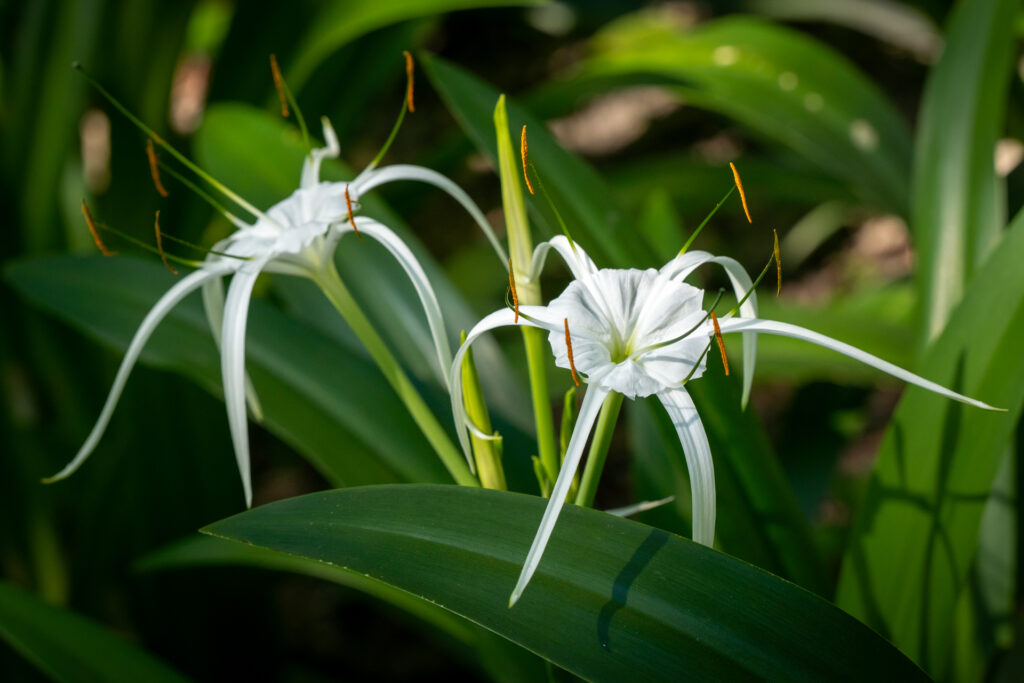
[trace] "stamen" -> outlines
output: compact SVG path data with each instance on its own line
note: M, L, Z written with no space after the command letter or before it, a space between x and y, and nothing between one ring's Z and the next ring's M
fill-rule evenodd
M345 197L347 209L349 223L355 233L362 243L363 239L358 230L355 224L351 200L349 192L349 185L346 184L345 191Z
M680 384L685 385L689 381L706 356L710 349L712 342L709 340L702 353L698 358L687 375Z
M91 234L97 247L103 255L108 257L117 254L111 251L105 246L100 237L88 207L84 199L82 199L82 211Z
M773 248L773 254L776 265L777 279L777 297L781 294L781 279L782 273L779 241L777 232L773 227L773 237L774 241Z
M725 347L717 316L714 312L710 312L710 317L713 324L714 332L722 360L726 377L730 374L728 361Z
M510 257L508 261L509 271L509 282L513 301L514 313L514 323L517 324L519 317L519 303L515 284L514 273Z
M255 217L261 218L275 225L273 221L260 210L218 181L178 151L148 126L132 113L92 76L85 69L78 61L72 63L72 68L80 72L87 81L113 106L138 128L190 170Z
M564 318L564 322L565 338L572 377L573 380L576 386L580 385L577 372L575 367L570 333L567 318Z
M411 53L407 51L402 51L405 58L407 79L407 104L409 112L415 112L414 101L414 62Z
M532 184L529 177L528 168L528 148L526 130L526 125L524 124L522 128L521 139L521 157L524 177L527 188L531 195L535 194Z
M178 275L178 271L170 265L163 247L162 240L162 233L159 226L159 219L160 211L156 210L154 226L157 249L158 249L163 263L168 270L174 275Z
M734 184L726 193L722 198L696 228L684 244L679 253L684 254L688 249L709 221L717 212L736 189Z
M742 204L748 223L753 223L749 212L745 194L741 179L735 166L731 161L730 165L733 175L735 184L739 192Z
M147 137L146 146L146 150L153 182L156 189L162 197L168 197L169 193L162 184L158 167L158 160L155 151L152 139Z
M281 106L281 115L286 118L289 117L289 113L286 94L284 85L284 81L275 56L272 52L270 55L270 63L274 82L279 98Z

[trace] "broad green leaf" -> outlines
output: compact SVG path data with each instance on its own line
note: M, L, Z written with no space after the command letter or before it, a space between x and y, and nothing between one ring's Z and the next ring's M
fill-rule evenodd
M122 681L126 683L141 681L184 682L186 678L152 656L100 625L74 613L48 604L7 582L0 582L0 638L54 680L72 682Z
M590 43L592 53L572 79L631 80L677 84L687 102L726 114L761 136L792 150L827 174L853 186L863 201L903 214L907 213L910 141L906 125L875 85L842 56L798 32L749 18L730 18L711 22L690 31L678 29L658 11L645 11L619 19L600 32Z
M654 265L653 256L635 239L627 214L616 205L612 196L592 168L580 159L561 148L542 122L509 97L507 107L509 126L516 131L527 125L529 159L536 167L544 185L573 235L599 262L628 263L634 266ZM423 56L420 60L424 70L456 120L478 148L497 166L497 156L492 113L501 92L461 68L436 56ZM534 239L545 238L562 233L539 188L536 194L525 197L539 233Z
M458 643L476 648L483 663L495 679L501 681L530 681L544 675L542 662L531 654L481 628L422 598L361 573L343 571L322 562L209 536L193 536L168 546L142 559L137 566L141 571L160 571L206 567L228 568L241 566L299 574L335 583L359 591L390 604L419 619L430 628L439 629L450 636Z
M972 409L914 388L908 390L889 428L845 558L838 593L839 604L890 639L931 672L942 673L949 655L955 605L976 555L982 513L1024 401L1024 354L1020 354L1020 340L1024 334L1024 269L1019 267L1024 248L1024 215L1019 215L987 263L976 273L948 324L916 370L927 378L1009 411L1002 413Z
M997 242L1005 222L1005 198L1001 180L996 177L993 161L996 139L1002 133L1007 94L1011 79L1011 51L1014 19L1020 4L1013 0L981 0L956 7L948 24L944 53L926 82L916 141L913 190L910 221L919 256L918 280L923 304L922 327L919 340L922 347L933 341L942 330L975 270L984 262Z
M375 365L344 350L323 335L256 300L250 310L247 339L247 365L263 405L266 426L299 451L334 485L351 485L405 480L448 481L444 470L392 392L381 381ZM62 256L14 264L7 269L8 278L27 298L111 346L124 350L147 311L172 283L174 278L158 263L121 256L115 258ZM219 359L197 294L181 304L167 316L142 355L142 362L183 373L214 394L221 395ZM359 385L358 395L348 389Z
M927 63L933 61L942 48L942 38L936 26L924 11L912 5L886 0L745 0L742 5L750 11L785 21L818 21L827 22L857 30L886 42L897 49L911 51L918 60Z
M309 24L310 29L297 49L297 53L291 60L292 66L286 70L287 80L292 88L298 91L310 76L318 64L334 51L358 37L385 26L407 20L459 10L486 7L539 4L542 0L390 0L383 2L376 0L344 0L324 4L318 14Z
M538 572L516 607L508 608L508 597L546 502L541 498L496 491L445 486L405 485L336 490L277 502L216 523L203 530L210 534L319 561L343 571L363 573L451 610L590 680L725 680L757 677L778 680L924 680L923 673L884 640L830 604L797 587L728 556L651 527L573 505L566 506Z

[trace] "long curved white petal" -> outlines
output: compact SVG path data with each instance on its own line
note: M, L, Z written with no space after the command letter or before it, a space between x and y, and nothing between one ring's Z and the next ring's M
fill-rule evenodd
M710 447L698 413L691 398L684 388L680 388L657 394L671 419L679 437L684 453L691 485L692 511L692 536L694 541L709 546L713 546L716 520L716 494L714 469Z
M662 273L680 282L686 279L696 268L707 263L713 263L721 266L729 278L734 290L735 295L739 301L750 290L750 295L740 308L740 315L747 318L757 318L758 314L757 293L752 291L753 284L749 275L740 263L731 257L721 256L717 257L705 251L693 251L678 256L661 269ZM757 334L748 332L743 334L743 384L741 405L745 408L749 400L755 369L757 346Z
M448 373L452 360L451 348L446 334L443 318L438 300L428 278L415 256L405 243L388 227L372 219L360 217L358 224L359 232L380 242L394 257L403 268L416 290L428 322L434 344L440 378L446 389L450 390Z
M582 248L577 244L571 243L564 235L557 235L550 240L538 244L534 249L531 264L531 279L539 279L548 254L552 248L558 253L566 264L574 278L580 280L597 272L598 268Z
M139 356L155 329L168 313L184 298L208 280L219 278L228 272L228 268L201 269L189 274L177 282L163 295L146 315L136 332L126 352L99 417L91 432L72 461L56 474L43 480L48 483L60 480L69 476L79 468L93 451L101 438L111 418L129 376Z
M320 168L323 158L337 158L340 154L340 148L335 131L326 117L321 118L323 132L326 145L325 147L312 150L304 161L301 175L300 188L307 188L315 186L319 181Z
M225 301L224 286L221 278L213 278L203 283L201 291L206 317L218 351L221 347L221 328L223 321ZM245 387L246 399L254 418L258 422L262 422L263 418L262 408L257 393L247 373L245 379Z
M582 456L583 451L592 428L605 398L610 391L598 385L588 385L566 453L565 457L540 524L509 602L510 607L518 601L537 568L554 528Z
M467 430L470 421L465 409L462 386L462 364L466 353L473 342L484 333L501 327L523 325L547 330L562 329L553 324L546 325L543 319L546 309L538 306L520 306L521 313L534 317L537 322L531 322L522 315L516 324L514 311L509 309L500 309L484 317L471 329L466 338L455 354L449 373L449 381L453 418L460 444L471 470L475 469L472 457L471 446Z
M260 273L259 267L263 263L249 264L238 271L232 279L228 292L222 327L222 371L223 387L230 432L233 440L236 459L242 481L247 508L252 506L252 492L248 434L244 392L245 360L245 339L248 310L253 287Z
M433 185L447 193L462 205L482 230L501 261L507 267L507 254L482 212L465 191L445 176L433 170L413 165L397 164L370 171L353 181L352 186L359 195L383 184L401 180L413 180Z
M757 319L734 318L720 321L722 333L742 332L766 333L803 340L825 347L845 355L900 379L946 397L980 408L997 411L1003 410L955 392L942 386L850 345L801 327L787 323Z

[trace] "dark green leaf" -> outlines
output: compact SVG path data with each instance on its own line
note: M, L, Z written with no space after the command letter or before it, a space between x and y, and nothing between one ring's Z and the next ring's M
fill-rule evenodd
M499 633L583 677L594 680L721 680L759 678L778 680L923 680L923 674L885 641L830 604L797 587L725 555L662 531L589 509L567 505L532 583L514 609L506 603L546 502L542 498L480 489L406 485L337 490L295 498L261 507L209 526L207 533L334 565L338 570L363 573L427 599Z
M9 583L0 582L0 637L54 680L73 682L89 682L122 681L126 683L141 681L187 681L179 673L105 628L81 616L45 603Z

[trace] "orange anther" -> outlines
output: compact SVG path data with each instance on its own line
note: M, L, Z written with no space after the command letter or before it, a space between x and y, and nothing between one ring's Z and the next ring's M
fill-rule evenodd
M716 314L711 311L710 316L713 324L714 332L722 360L726 377L730 374L728 361L724 342Z
M568 353L568 357L573 380L576 386L579 386L580 384L574 362L573 352L567 317L564 319L565 339Z
M349 224L361 242L362 238L355 224L351 200L349 192L349 186L346 185L344 194L346 203Z
M112 256L116 254L116 252L109 251L102 241L97 230L88 207L84 199L82 201L82 211L91 234L97 247L104 256Z
M154 228L155 232L156 244L160 254L162 261L165 266L172 274L177 275L178 271L170 264L168 260L162 244L162 233L159 226L159 217L160 211L157 209L155 216Z
M519 310L519 305L511 259L509 258L508 262L509 270L509 283L513 300L514 310L514 323L518 324Z
M402 51L405 58L407 79L407 102L409 111L414 113L414 62L411 53L407 51Z
M532 196L534 192L529 176L527 167L528 163L528 149L526 131L526 125L524 124L522 129L521 138L521 155L524 178L528 189Z
M155 188L162 197L166 197L170 194L162 184L159 173L158 163L152 138L147 138L146 145L146 151L149 163L152 178Z
M733 174L735 184L739 192L743 208L747 219L749 223L753 223L751 217L748 207L744 189L738 172L734 164L731 162L729 164Z
M287 118L289 115L284 81L275 55L271 53L270 62L274 83L278 94L281 105L281 112L282 116Z
M777 296L779 296L781 292L781 279L782 273L779 241L777 231L773 228L773 237L774 241L773 248L773 254L777 269Z

